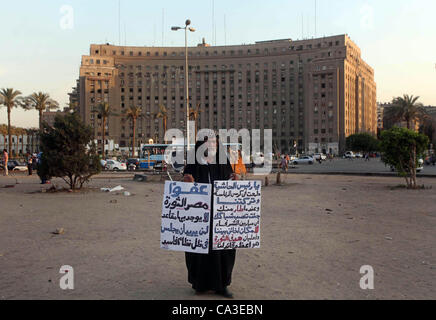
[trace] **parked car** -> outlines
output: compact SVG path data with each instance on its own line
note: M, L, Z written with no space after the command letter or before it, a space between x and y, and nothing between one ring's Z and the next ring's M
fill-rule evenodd
M10 160L12 161L8 161L8 170L13 171L27 171L28 169L26 164L16 160Z
M102 168L106 170L106 163L107 161L102 159L101 158L100 163L102 167Z
M123 171L127 170L127 167L125 163L123 163L113 160L108 160L105 166L107 170L114 171Z
M355 158L362 158L365 156L361 153L356 153L355 156Z
M417 169L416 167L416 172L419 173L423 171L424 169L423 164L424 166L424 161L423 159L419 159L418 162ZM395 172L396 171L395 167L392 166L390 167L392 172Z
M317 153L313 155L314 160L319 161L319 160L323 161L327 160L327 156L325 154L319 153Z
M261 153L257 153L253 155L252 158L254 166L263 166L265 161L265 158L263 154Z
M309 156L303 156L297 159L292 162L295 165L302 164L306 164L313 165L315 161L313 157Z
M140 159L138 158L130 158L126 160L126 165L128 169L129 170L133 171L139 168L140 166Z
M356 156L352 151L349 151L345 152L345 153L343 157L346 158L355 158Z

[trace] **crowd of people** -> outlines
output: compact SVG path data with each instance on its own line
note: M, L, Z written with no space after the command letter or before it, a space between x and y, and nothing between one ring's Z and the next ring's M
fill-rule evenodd
M39 175L41 180L41 184L48 184L50 183L49 179L39 174L38 169L41 163L41 159L42 153L36 154L32 154L28 153L26 156L26 164L29 177L30 176L32 176L34 171L36 171L38 175ZM8 177L9 173L9 169L8 165L9 161L9 156L8 151L4 148L2 155L2 159L3 175Z

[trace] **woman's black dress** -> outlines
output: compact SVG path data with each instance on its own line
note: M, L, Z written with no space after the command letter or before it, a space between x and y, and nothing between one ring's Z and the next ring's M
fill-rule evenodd
M236 250L212 250L213 220L213 202L212 200L210 226L209 249L209 254L199 254L186 252L185 256L188 273L188 281L192 284L192 288L200 292L211 290L218 291L224 290L231 282L232 271L235 263ZM208 183L212 184L212 189L215 180L229 180L230 176L233 172L230 163L226 165L216 164L208 164L204 165L197 163L193 165L187 165L183 174L191 174L194 178L195 182L202 183Z

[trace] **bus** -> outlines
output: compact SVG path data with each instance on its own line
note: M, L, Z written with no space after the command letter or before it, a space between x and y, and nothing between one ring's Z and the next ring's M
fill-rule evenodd
M165 152L168 147L172 147L172 157L176 157L176 152L180 152L184 153L186 146L182 143L176 143L172 144L147 144L142 146L141 153L141 159L139 159L139 169L149 169L162 170L168 165L165 160ZM186 160L184 160L183 163L177 163L176 161L172 161L173 168L177 171L181 170L184 166ZM239 151L242 148L240 143L235 144L229 143L224 143L225 148L236 146ZM190 146L193 150L196 145L192 144Z

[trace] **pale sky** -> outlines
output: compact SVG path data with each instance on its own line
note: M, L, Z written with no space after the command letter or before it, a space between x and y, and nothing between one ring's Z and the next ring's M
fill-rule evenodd
M196 46L204 36L208 43L219 45L247 44L263 40L289 38L296 39L315 37L315 0L160 0L23 0L17 1L3 0L0 22L2 37L0 44L0 88L15 88L28 95L36 91L46 92L64 106L79 74L81 55L88 54L90 43L110 43L137 46L184 46L184 36L182 32L172 32L169 28L173 25L182 25L188 17L198 32L190 35L189 45ZM347 34L361 48L363 59L374 68L377 87L377 100L383 102L405 93L420 96L420 101L426 105L436 105L436 1L432 0L317 0L317 36ZM36 112L14 109L12 116L12 125L24 127L35 127L39 124ZM2 107L0 111L0 123L7 123L6 109ZM118 11L121 2L121 33L119 27Z

